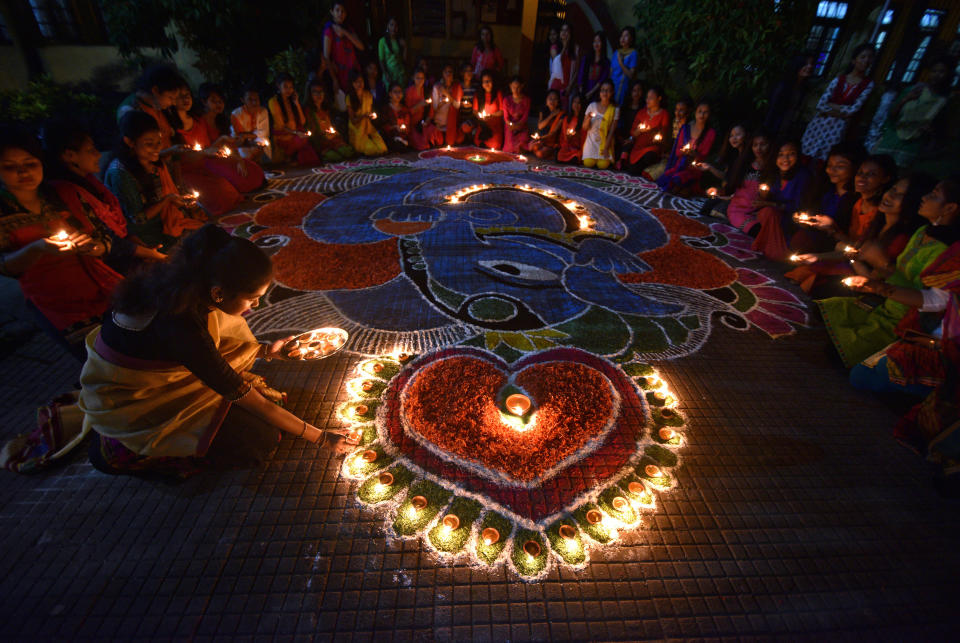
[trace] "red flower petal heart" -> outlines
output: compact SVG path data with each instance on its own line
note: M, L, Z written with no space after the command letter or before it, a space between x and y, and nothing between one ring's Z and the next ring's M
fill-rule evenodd
M458 347L431 353L397 374L384 394L381 434L387 449L424 471L445 479L528 522L539 523L573 507L583 495L607 482L632 461L647 423L647 404L631 380L609 361L574 348L558 348L535 353L510 366L491 353L477 349ZM537 417L529 436L516 434L513 429L503 425L494 399L513 371L516 381L534 400ZM451 366L464 370L451 381ZM534 435L538 429L546 429L541 436Z

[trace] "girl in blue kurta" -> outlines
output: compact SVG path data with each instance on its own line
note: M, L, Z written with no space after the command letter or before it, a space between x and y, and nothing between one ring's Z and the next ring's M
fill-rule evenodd
M618 105L622 104L629 88L630 84L636 76L638 60L638 54L634 46L636 35L635 29L629 26L622 29L619 41L620 47L616 52L611 62L611 78L614 84L614 102Z
M792 216L800 207L800 203L809 183L810 173L805 167L798 165L800 144L791 141L780 145L775 162L778 171L775 179L771 180L766 191L761 188L757 203L760 209L757 215L760 230L753 244L752 248L763 253L766 257L775 260L784 260L789 253L785 231L793 232Z

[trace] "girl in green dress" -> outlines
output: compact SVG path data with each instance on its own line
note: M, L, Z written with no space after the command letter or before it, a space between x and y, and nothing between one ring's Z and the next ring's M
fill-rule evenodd
M879 295L885 298L879 305L872 305L860 297L837 297L817 301L830 336L845 366L850 368L896 340L895 329L899 321L913 308L925 309L933 305L936 294L924 289L920 274L945 251L950 244L960 238L960 199L956 190L950 189L951 182L940 183L922 199L918 214L931 223L918 228L892 266L881 249L868 246L861 248L854 268L859 275L845 279L845 284L857 291Z
M402 87L406 87L407 74L405 66L406 54L406 42L398 35L398 24L396 19L391 17L388 21L386 27L386 33L380 40L378 44L378 56L382 70L382 77L384 86L389 89L392 84L398 84Z

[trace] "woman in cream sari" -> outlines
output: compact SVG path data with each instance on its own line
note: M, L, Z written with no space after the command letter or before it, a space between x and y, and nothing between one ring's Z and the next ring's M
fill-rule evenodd
M82 372L79 406L84 411L84 429L97 432L90 451L92 464L107 473L130 473L144 470L187 475L208 464L245 463L262 459L278 445L279 429L317 443L323 432L278 406L285 396L267 387L262 378L249 372L256 359L279 357L284 340L260 345L242 317L265 293L271 282L272 266L269 258L249 240L232 237L216 226L207 225L183 240L169 261L119 284L112 313L105 316L103 327L87 336L88 357Z

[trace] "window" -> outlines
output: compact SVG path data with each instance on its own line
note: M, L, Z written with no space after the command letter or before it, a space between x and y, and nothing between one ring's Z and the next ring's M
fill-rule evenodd
M73 41L78 39L77 23L68 5L68 0L30 0L29 4L38 28L43 38L50 40L64 40Z
M875 51L879 52L885 42L894 19L894 10L886 10L881 21L880 27L874 42Z
M827 69L839 35L848 10L849 2L820 1L817 6L816 15L806 42L806 48L815 53L815 62L814 75L822 76Z
M919 28L921 35L920 41L910 60L907 65L902 77L902 83L910 83L914 81L920 68L922 62L932 41L942 22L945 12L941 10L927 9L922 16L919 23ZM890 74L888 74L888 81L890 78Z

